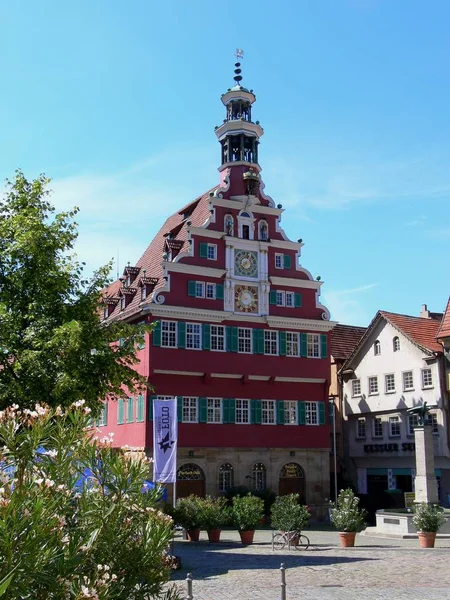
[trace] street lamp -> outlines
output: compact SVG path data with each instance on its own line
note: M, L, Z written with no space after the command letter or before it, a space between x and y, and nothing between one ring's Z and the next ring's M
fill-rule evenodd
M329 402L333 407L333 449L334 471L334 499L336 503L338 495L337 474L337 459L336 436L336 403L335 396L331 395L329 397Z

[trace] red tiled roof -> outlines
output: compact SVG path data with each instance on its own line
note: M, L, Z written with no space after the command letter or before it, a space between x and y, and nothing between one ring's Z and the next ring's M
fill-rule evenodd
M334 359L347 359L352 353L360 340L366 331L367 327L361 327L338 324L331 330L330 345L330 353Z
M383 311L379 311L378 314L385 318L392 325L401 332L412 342L423 349L432 352L442 352L442 346L436 341L436 337L440 324L440 320L416 317Z
M439 329L436 337L439 339L446 337L450 337L450 297L449 297L446 309Z
M209 203L210 193L218 187L216 186L182 208L167 219L136 264L140 271L132 283L133 288L137 288L140 280L143 276L143 270L147 271L144 276L158 279L155 290L163 287L165 283L163 278L162 261L167 234L172 233L172 239L180 242L180 253L186 251L189 246L187 234L187 224L189 220L194 228L202 225L210 215L210 208ZM120 311L120 302L108 318L128 317L138 312L141 299L138 291L124 311ZM105 297L117 296L122 284L121 280L116 280L102 292Z

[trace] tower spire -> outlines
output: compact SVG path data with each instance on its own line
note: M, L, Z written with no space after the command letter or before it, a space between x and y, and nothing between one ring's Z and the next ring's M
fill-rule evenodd
M235 53L235 54L237 61L235 64L235 68L234 73L235 73L234 78L236 85L240 85L241 80L242 82L241 68L240 70L241 64L239 61L244 57L244 51L241 49L237 49Z

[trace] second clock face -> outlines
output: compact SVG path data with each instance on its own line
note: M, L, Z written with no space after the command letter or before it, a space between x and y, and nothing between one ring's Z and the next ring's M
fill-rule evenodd
M241 250L235 250L234 259L234 269L235 275L239 276L255 278L258 276L258 256L257 252L253 251Z
M258 293L257 288L246 286L235 286L235 309L244 312L257 312L258 306Z

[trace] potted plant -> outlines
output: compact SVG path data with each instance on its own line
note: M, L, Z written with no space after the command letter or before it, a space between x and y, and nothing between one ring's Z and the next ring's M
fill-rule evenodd
M434 548L436 536L438 531L445 521L445 519L442 508L437 505L425 503L418 503L414 509L413 523L418 531L419 543L421 548Z
M271 508L271 524L273 528L283 532L296 532L300 533L309 523L310 515L308 507L304 505L299 504L299 494L295 493L283 496L277 496ZM290 538L290 543L295 544L295 537Z
M208 496L200 501L200 527L207 531L209 541L213 543L219 542L222 527L229 522L230 516L226 498L222 497L218 498Z
M245 496L237 496L233 498L233 504L232 511L233 521L237 528L240 534L241 540L243 544L250 544L253 542L254 532L260 521L263 515L264 508L264 504L263 500L254 496L249 493Z
M200 533L200 521L201 505L202 499L194 495L189 496L178 500L174 509L173 510L173 517L175 521L185 529L188 541L198 541Z
M340 490L340 492L336 502L331 510L330 517L331 521L339 532L342 547L354 547L356 533L362 531L366 528L366 522L367 512L359 507L359 499L351 489Z

